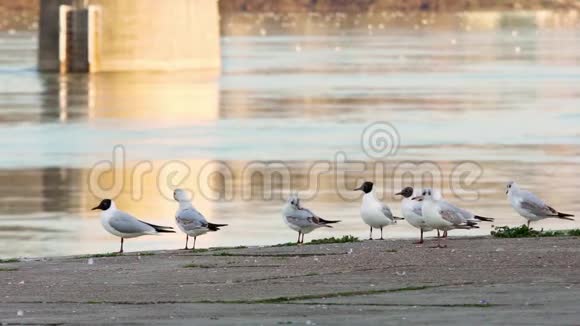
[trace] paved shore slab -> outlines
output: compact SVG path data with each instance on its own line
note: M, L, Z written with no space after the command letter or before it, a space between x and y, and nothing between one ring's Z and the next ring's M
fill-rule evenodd
M368 241L353 243L276 247L221 249L194 252L181 250L145 253L129 253L122 256L102 257L62 257L0 263L0 319L3 324L41 324L116 323L248 325L263 324L275 325L286 324L395 324L414 323L445 324L576 324L580 319L580 312L577 308L580 291L580 239L571 237L557 238L497 239L487 238L451 239L445 249L430 248L431 242L419 246L408 240Z

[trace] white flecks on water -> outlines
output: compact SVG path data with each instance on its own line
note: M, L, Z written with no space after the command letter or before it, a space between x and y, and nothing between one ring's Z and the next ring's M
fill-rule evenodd
M21 317L21 316L25 315L24 314L23 310L18 310L17 312L17 316Z
M94 263L94 259L93 258L89 258L87 262L88 265L93 265Z
M521 52L521 48L518 46L514 48L514 52L517 54L519 54Z

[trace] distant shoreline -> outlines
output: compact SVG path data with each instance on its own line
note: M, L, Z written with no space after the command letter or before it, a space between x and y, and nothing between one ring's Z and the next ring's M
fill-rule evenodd
M507 0L503 1L497 0L312 0L308 1L302 0L220 0L219 5L221 14L244 12L278 12L282 13L291 12L354 12L383 11L415 11L446 12L492 10L576 10L580 10L580 1L576 0L543 1L539 0ZM18 13L22 16L37 15L41 0L0 0L0 15L10 13Z
M219 0L220 14L224 16L246 14L277 13L281 14L302 13L342 13L346 14L380 12L415 13L419 12L440 13L472 12L483 11L523 11L548 10L553 11L580 10L580 0L543 1L537 0L516 1L468 0L363 0L268 0ZM21 30L33 31L38 29L38 21L40 0L0 0L0 31Z
M413 12L417 11L428 12L447 12L493 10L501 11L518 10L580 10L580 1L574 0L549 1L531 0L520 1L516 0L503 1L495 0L379 0L360 0L356 1L334 0L314 0L310 1L298 0L287 0L283 1L273 0L221 0L219 4L221 13L256 12L277 12L281 13L298 12L373 12L390 11Z

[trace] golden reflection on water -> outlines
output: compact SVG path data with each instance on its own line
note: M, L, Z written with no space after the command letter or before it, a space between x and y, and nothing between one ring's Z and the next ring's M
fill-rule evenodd
M505 196L505 181L516 179L560 210L573 213L580 210L580 202L575 195L576 180L579 176L576 164L554 163L488 162L481 163L484 173L476 183L461 190L453 180L454 170L461 162L436 162L441 174L425 176L422 171L395 171L403 162L368 162L365 171L347 173L343 180L332 172L311 175L309 171L316 162L288 162L291 180L273 177L271 184L264 183L268 176L280 171L280 167L247 170L252 162L242 161L226 161L207 168L209 160L183 160L184 164L190 169L189 173L180 183L174 184L177 179L167 177L167 161L151 161L152 170L135 180L135 169L139 162L128 162L125 169L115 171L123 180L120 194L114 198L119 208L152 223L174 226L174 215L177 205L170 197L173 187L185 187L194 193L194 204L210 221L231 224L222 231L205 236L198 241L199 247L268 244L291 241L295 235L282 223L280 209L284 199L291 190L298 190L305 199L303 204L323 216L343 220L334 229L315 232L309 236L315 238L351 234L362 238L366 236L366 227L358 217L360 194L348 191L364 180L373 180L377 183L378 194L396 213L400 214L399 199L392 195L404 185L419 184L441 188L446 199L479 214L496 218L495 225L518 225L524 221L509 206ZM117 239L105 232L100 225L98 213L89 209L98 203L103 194L94 195L88 184L90 171L86 169L46 169L42 170L13 170L0 172L1 195L5 203L2 215L3 225L0 232L5 239L14 239L14 245L0 250L0 256L31 255L111 251L116 249ZM181 234L131 239L129 246L132 250L180 248L183 240ZM414 237L417 232L404 221L387 229L388 237ZM580 227L580 222L548 220L538 223L536 227L557 228ZM477 231L453 231L454 235L488 234L491 226L487 224ZM112 171L107 171L100 180L101 186L107 188L115 183ZM384 174L376 175L372 170L384 170ZM44 248L45 242L50 240L54 245ZM475 201L471 191L476 191L478 195ZM19 245L20 241L26 241L26 246ZM548 186L556 185L558 192ZM337 193L337 189L345 189L343 193ZM203 179L198 177L203 169ZM224 172L224 163L229 172ZM379 164L385 169L376 169Z
M195 121L211 121L219 118L219 86L215 73L209 73L206 77L202 74L132 73L105 73L101 74L91 74L88 81L89 95L89 117L92 119L111 118L134 121L145 120L155 120L157 127Z

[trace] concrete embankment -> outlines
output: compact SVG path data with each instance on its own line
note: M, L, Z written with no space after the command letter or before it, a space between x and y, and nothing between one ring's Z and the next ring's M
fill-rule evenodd
M399 324L405 322L439 324L576 324L580 317L576 302L580 294L580 239L571 237L558 238L510 239L477 238L449 240L449 248L437 249L403 240L260 248L214 249L206 251L170 251L128 254L108 257L93 256L52 258L2 262L0 266L0 321L4 323L94 323L207 324Z

